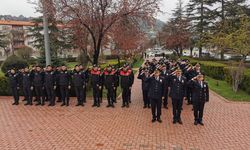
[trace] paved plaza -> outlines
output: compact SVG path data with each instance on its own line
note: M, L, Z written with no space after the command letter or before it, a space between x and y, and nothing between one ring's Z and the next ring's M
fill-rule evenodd
M121 100L116 104L116 108L106 108L107 101L103 102L101 108L91 108L92 100L89 99L85 107L75 107L76 99L72 97L70 107L61 107L58 103L56 107L26 106L22 104L18 106L11 106L12 101L10 97L0 97L0 150L8 149L29 150L41 149L48 150L71 150L92 150L96 149L105 150L169 150L173 149L196 150L245 150L250 149L250 104L244 103L236 103L228 102L210 91L210 102L206 104L204 119L205 126L193 126L193 120L192 107L184 104L182 116L183 125L172 125L172 113L171 105L168 110L164 109L162 119L164 123L151 123L151 111L148 109L142 109L143 105L141 87L140 81L136 79L133 87L132 96L132 103L130 108L121 108Z

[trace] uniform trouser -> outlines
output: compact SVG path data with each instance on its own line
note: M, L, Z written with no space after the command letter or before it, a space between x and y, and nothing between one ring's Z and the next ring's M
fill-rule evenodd
M109 105L113 105L114 99L114 91L113 87L109 87L111 88L107 88L107 97L108 103Z
M24 97L27 102L27 104L32 104L32 94L31 87L29 86L24 86L23 89Z
M162 101L161 97L160 99L155 99L151 98L151 107L153 119L160 119L161 113Z
M192 90L189 88L187 88L187 98L188 104L192 104Z
M54 86L52 85L48 86L45 86L45 88L47 95L47 99L50 103L50 104L54 105L55 103L55 93Z
M17 87L11 87L11 91L14 98L14 102L17 103L19 103L19 95Z
M204 108L205 104L205 102L197 101L198 102L193 102L194 114L195 121L202 121Z
M75 86L75 91L78 103L79 104L83 104L83 94L84 90L83 86Z
M95 86L94 84L93 89L93 95L94 101L94 105L100 105L100 91L101 91L98 86Z
M60 88L61 97L63 104L67 104L68 106L69 102L69 92L68 85L61 85Z
M41 86L35 86L35 89L36 99L38 102L39 103L45 104L44 103L44 98L43 87Z
M100 102L102 102L103 94L103 86L101 86L101 89L99 90L100 94L99 92Z
M61 101L61 95L60 88L58 86L55 91L57 98L58 96L58 101Z
M173 120L178 121L182 118L181 117L180 118L181 114L183 102L183 99L172 99L173 111Z
M128 100L130 104L131 102L131 93L132 93L130 88L128 94L129 92L128 96Z
M150 101L148 95L148 90L143 90L143 96L144 106L149 106L150 105Z
M165 93L163 101L163 106L166 107L167 107L168 103L168 89Z
M116 102L117 94L117 87L115 87L114 92L114 102Z
M86 103L86 97L87 95L86 96L87 88L86 85L83 89L83 102Z
M129 88L123 88L122 91L122 95L123 105L128 105L129 103Z

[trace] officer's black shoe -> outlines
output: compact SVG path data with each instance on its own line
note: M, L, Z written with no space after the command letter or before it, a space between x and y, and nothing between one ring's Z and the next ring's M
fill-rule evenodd
M55 102L62 102L62 100L58 100Z
M148 108L151 108L150 104L149 106L148 104Z
M180 120L178 120L178 123L182 125L184 123Z
M94 104L93 103L92 107L96 107L98 105Z
M156 119L154 117L152 120L152 123L156 122Z
M148 107L145 105L144 105L143 109L144 107L144 109Z
M162 120L160 118L156 120L159 121L157 122L162 123Z
M166 106L163 107L166 109L168 109L168 107Z
M41 104L41 103L37 103L36 106L42 105Z
M76 106L80 106L81 104L78 103Z
M129 104L127 104L126 107L129 108Z
M82 104L79 105L84 106L83 102Z
M123 105L121 107L123 108L127 106Z
M34 104L32 103L28 104L31 106Z
M178 122L175 120L173 120L173 124L176 124Z
M199 124L203 126L204 126L204 123L201 121L199 121Z
M109 103L106 107L107 107L107 108L111 106Z
M61 106L65 106L65 103L62 103Z
M111 107L114 108L115 107L112 103Z
M25 106L30 105L30 103L26 103L24 104Z
M15 102L11 105L17 105L17 103Z
M115 103L117 103L116 99L114 102Z
M26 99L21 100L24 101L26 101Z
M41 106L44 106L45 104L46 103L41 103Z
M66 106L68 107L69 105L67 102Z
M97 104L97 107L100 107L100 104Z
M198 121L196 121L195 120L194 125L198 125Z

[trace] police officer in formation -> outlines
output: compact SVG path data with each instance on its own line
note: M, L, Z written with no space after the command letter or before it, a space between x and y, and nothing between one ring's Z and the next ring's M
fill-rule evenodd
M13 105L18 105L19 103L19 94L18 92L20 88L19 81L20 83L19 77L19 73L14 70L16 69L12 69L8 71L8 72L4 75L9 78L9 82L12 94L14 98L14 102Z
M183 124L181 117L181 113L183 110L183 104L184 100L187 100L187 104L193 104L194 118L195 118L194 125L204 125L202 121L205 102L209 102L209 91L208 84L204 80L204 75L199 64L192 66L188 60L180 60L180 59L176 61L163 58L159 60L153 59L152 61L146 60L146 61L139 70L138 79L142 79L142 91L143 95L144 109L150 100L151 104L152 118L153 116L152 122L158 121L162 122L161 117L161 107L166 108L167 110L168 100L168 96L172 102L173 124L180 123L178 124Z

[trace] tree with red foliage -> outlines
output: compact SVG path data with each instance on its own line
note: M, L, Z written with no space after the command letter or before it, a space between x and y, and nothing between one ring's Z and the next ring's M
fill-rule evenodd
M67 21L70 24L74 24L77 20L79 24L78 28L81 29L80 30L84 28L88 32L90 37L92 41L94 64L98 64L98 60L103 41L114 26L116 24L125 17L137 18L135 20L139 21L143 20L144 21L148 21L152 20L153 16L159 11L158 2L161 0L69 0L55 0L57 13L57 16L65 22Z

